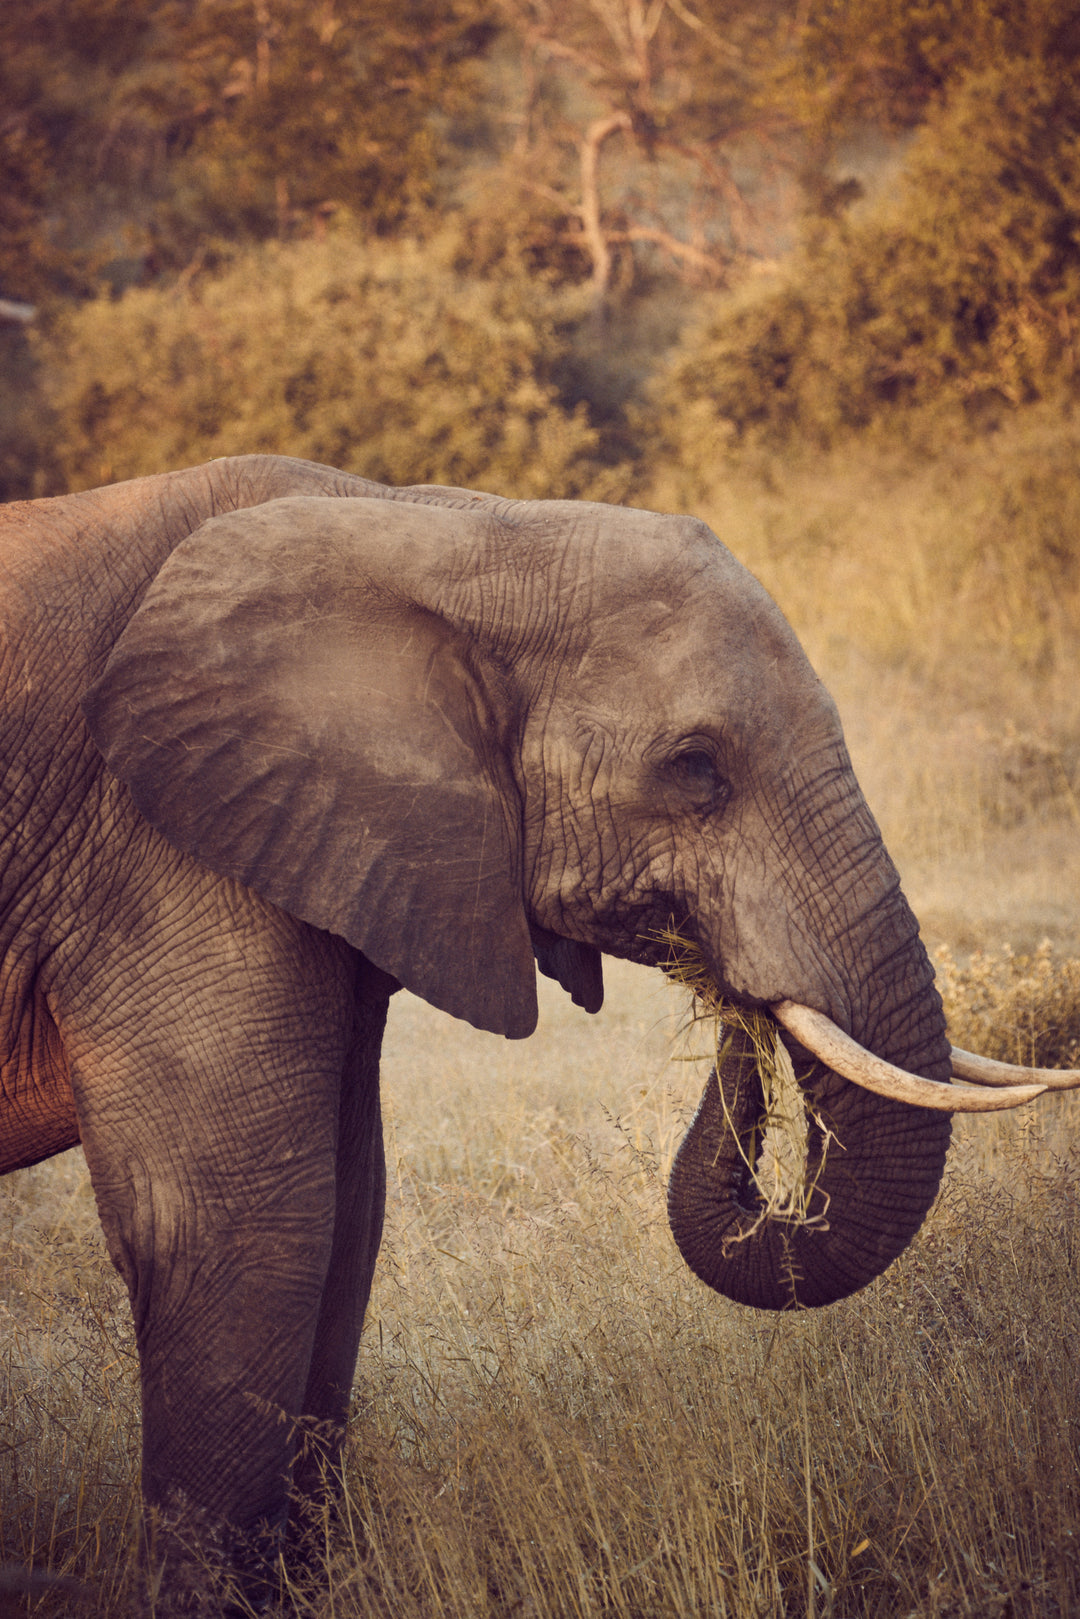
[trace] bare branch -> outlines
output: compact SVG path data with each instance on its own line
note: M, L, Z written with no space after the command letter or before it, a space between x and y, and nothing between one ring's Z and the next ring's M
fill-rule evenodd
M585 239L593 264L591 283L595 302L598 307L605 297L611 274L611 257L606 236L601 223L598 178L599 154L602 143L618 131L631 129L631 118L626 112L593 121L588 127L580 147L581 190L582 196L580 215Z
M657 227L637 226L623 230L606 232L609 242L628 241L650 241L660 246L674 257L692 265L717 278L724 276L730 266L730 260L722 260L686 242Z
M666 0L666 5L679 19L696 32L701 32L710 39L733 61L743 61L743 52L728 41L719 33L695 14L680 0Z

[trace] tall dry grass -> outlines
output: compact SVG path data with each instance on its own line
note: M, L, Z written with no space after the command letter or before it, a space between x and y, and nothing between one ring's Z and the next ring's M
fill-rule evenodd
M327 1528L318 1581L293 1584L291 1604L309 1619L745 1616L883 1619L1061 1619L1080 1610L1080 1302L1076 1097L1045 1098L1034 1110L959 1122L941 1197L911 1249L872 1287L827 1311L769 1318L730 1305L699 1285L677 1257L663 1214L666 1170L705 1075L675 1039L685 1003L658 975L614 964L603 1014L588 1020L545 982L541 1033L519 1046L477 1034L404 995L394 1001L384 1069L391 1189L387 1232L362 1350L341 1517ZM1073 522L1055 448L1033 443L996 471L989 450L960 451L952 466L772 467L769 477L719 483L702 510L775 591L839 699L858 768L933 944L955 1039L1005 1055L1074 1061L1080 1027L1080 849L1076 595L1027 575L1054 520ZM92 1613L122 1613L130 1592L137 1489L137 1376L125 1302L104 1257L82 1159L77 1152L0 1182L0 1566L33 1565L87 1581ZM1024 487L1031 505L1011 554L1006 517ZM45 1592L36 1612L74 1613L70 1592ZM27 1612L28 1598L0 1585L0 1613Z
M676 1254L664 1219L664 1173L702 1077L701 1065L671 1060L683 1001L652 973L615 964L605 1013L589 1021L545 985L542 1033L516 1048L478 1034L406 996L396 1003L384 1070L392 1192L388 1228L361 1357L342 1518L328 1530L321 1584L293 1586L294 1607L313 1616L696 1615L1068 1615L1080 1607L1080 1476L1076 1467L1080 1397L1076 1135L1068 1096L1025 1114L963 1123L938 1205L910 1251L869 1290L826 1311L770 1318L725 1303L695 1281ZM32 1562L91 1581L99 1614L123 1611L135 1512L135 1374L119 1286L103 1262L81 1160L74 1154L5 1182L1 1234L7 1335L0 1456L3 1562ZM70 1612L68 1597L44 1597L40 1613Z

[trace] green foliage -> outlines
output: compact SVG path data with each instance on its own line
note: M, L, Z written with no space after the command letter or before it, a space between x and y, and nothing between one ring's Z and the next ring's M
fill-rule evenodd
M491 282L465 279L452 271L456 241L363 243L343 233L321 243L271 244L240 256L222 273L200 278L185 289L133 289L118 301L96 300L77 309L41 346L57 421L59 462L71 488L157 471L222 455L259 451L297 454L392 483L478 484L518 496L619 494L618 475L595 465L597 438L582 406L567 410L559 404L555 375L576 315L573 303L518 275Z
M1077 392L1080 370L1080 83L1044 79L1029 60L1010 68L966 80L946 107L913 141L897 195L872 213L814 224L801 252L777 280L713 305L687 335L658 391L658 405L673 420L672 435L683 463L703 471L725 444L757 438L827 443L886 419L907 432L909 406L968 416L982 426L1009 408Z

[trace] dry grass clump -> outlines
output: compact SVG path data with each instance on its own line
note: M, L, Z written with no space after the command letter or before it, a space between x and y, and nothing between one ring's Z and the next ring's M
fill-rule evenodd
M1036 1111L966 1122L940 1201L911 1249L870 1289L826 1311L773 1317L742 1310L707 1291L683 1266L666 1229L665 1172L703 1076L669 1059L682 1002L654 976L615 964L603 1017L588 1021L545 984L542 1033L517 1047L479 1035L404 997L396 1002L385 1068L392 1193L387 1232L363 1345L341 1518L327 1526L316 1581L294 1579L291 1600L302 1619L467 1619L716 1616L1063 1619L1080 1606L1080 1364L1072 1350L1080 1335L1078 1186L1069 1158L1054 1159ZM74 1155L1 1184L10 1327L16 1329L0 1432L3 1555L90 1578L101 1615L120 1612L133 1500L135 1388L116 1301ZM67 1612L60 1596L44 1596L36 1613ZM48 1285L33 1299L24 1280L38 1269ZM70 1221L74 1237L48 1240ZM48 1337L52 1359L32 1349Z
M742 1132L729 1117L723 1085L720 1090L722 1105L762 1203L757 1218L738 1240L746 1240L767 1221L775 1219L802 1226L821 1222L821 1214L811 1214L811 1203L833 1136L821 1118L809 1106L807 1096L798 1084L790 1056L777 1023L767 1009L742 1005L725 997L717 987L702 950L671 927L657 936L669 953L661 968L670 983L689 991L692 999L681 1039L688 1045L678 1061L707 1061L721 1071L737 1032L747 1037L754 1054L762 1098L761 1121L751 1133L749 1152L742 1146ZM817 1124L822 1143L813 1177L808 1176L808 1116ZM704 1053L696 1049L704 1035L707 1049Z
M138 1368L126 1294L106 1256L82 1154L77 1151L0 1181L0 1576L0 1614L26 1613L31 1599L17 1573L33 1565L61 1576L92 1575L95 1611L121 1613L130 1581L128 1550L133 1545L138 1513ZM76 1604L72 1588L47 1593L37 1613L70 1612Z
M946 945L934 951L935 968L953 1044L1004 1061L1031 1066L1080 1068L1080 959L1059 957L1050 940L1043 940L1031 954L1015 953L1007 943L995 952L977 951L962 965Z

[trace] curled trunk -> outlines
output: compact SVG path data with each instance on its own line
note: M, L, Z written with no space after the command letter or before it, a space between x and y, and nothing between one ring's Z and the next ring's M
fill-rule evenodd
M670 1180L668 1206L673 1234L686 1262L708 1285L740 1304L779 1310L824 1305L851 1294L879 1275L910 1241L935 1199L951 1135L949 1115L906 1105L860 1089L817 1065L802 1084L809 1103L806 1184L811 1190L799 1218L768 1212L750 1169L761 1149L764 1121L762 1091L750 1038L738 1030L726 1045L720 1066L710 1074L698 1112L677 1155Z

